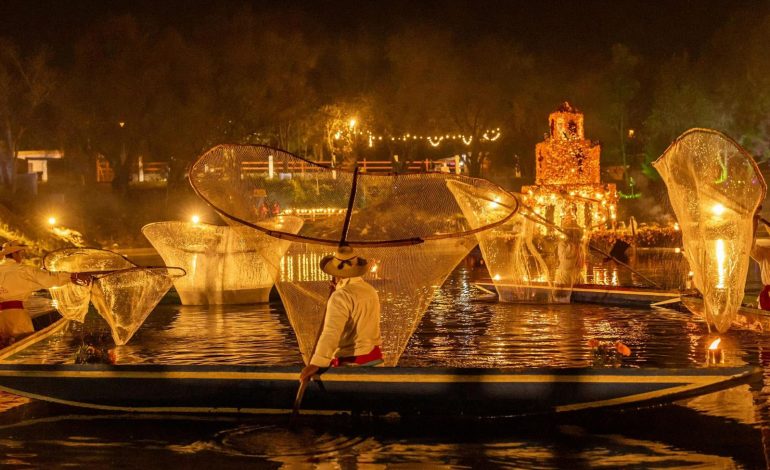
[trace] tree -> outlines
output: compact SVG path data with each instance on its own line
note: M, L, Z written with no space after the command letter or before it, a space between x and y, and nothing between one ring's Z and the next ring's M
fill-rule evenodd
M49 101L57 83L56 74L49 64L49 55L46 50L42 50L28 57L24 57L14 45L7 41L1 41L0 47L0 184L11 187L14 182L16 154L23 145L25 137L35 126L39 126L41 121L40 111Z

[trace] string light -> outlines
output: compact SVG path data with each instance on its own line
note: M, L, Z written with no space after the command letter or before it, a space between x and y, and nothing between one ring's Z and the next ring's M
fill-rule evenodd
M454 134L448 134L430 136L426 136L409 133L402 134L400 137L391 135L384 136L375 134L368 130L361 130L357 129L358 122L354 119L350 119L347 124L347 129L337 130L334 134L334 139L339 140L346 136L366 136L369 147L373 147L376 141L389 140L393 142L399 141L404 142L410 142L426 140L433 147L437 147L444 141L453 141L460 140L467 146L471 145L474 139L474 135ZM479 140L481 141L492 142L499 140L502 134L499 127L492 129L488 129L483 132Z

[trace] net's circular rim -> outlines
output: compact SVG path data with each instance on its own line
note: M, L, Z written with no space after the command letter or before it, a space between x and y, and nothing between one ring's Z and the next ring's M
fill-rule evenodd
M118 256L133 266L114 270L96 271L74 271L80 274L89 274L98 278L102 278L113 274L117 274L135 270L149 270L154 271L161 270L166 270L169 277L176 278L186 276L187 274L186 270L180 267L160 266L140 266L135 263L123 255L112 251L100 248L82 247L75 248L63 248L52 251L48 253L44 256L42 261L43 267L52 272L69 273L71 271L52 271L46 267L46 261L49 256L59 252L70 251L76 254L78 250L98 251ZM172 270L176 274L171 274Z
M45 254L41 262L43 267L47 270L52 270L47 267L47 261L51 255L62 252L66 251L70 251L75 253L79 250L97 251L113 255L118 256L127 262L134 266L138 266L135 263L123 255L112 251L100 248L88 247L71 247L67 248L62 248L49 252ZM68 271L52 271L53 272L70 272ZM81 271L79 272L86 273L85 271Z
M299 235L268 229L230 214L216 206L199 191L190 175L198 166L206 155L221 147L242 147L259 148L287 154L308 164L329 171L337 171L345 173L354 174L354 170L332 167L313 162L282 149L262 144L219 144L202 153L191 166L187 176L194 193L215 210L222 216L244 225L260 231L272 237L297 242L336 246L340 244L339 240L326 239ZM353 247L390 247L405 246L423 243L426 241L453 238L461 238L485 231L503 224L513 217L519 211L520 203L516 196L495 183L485 179L469 177L462 177L441 172L431 171L427 172L393 173L395 172L371 174L367 173L366 176L383 177L397 177L401 175L412 175L431 174L440 175L445 178L466 179L476 179L484 181L493 187L510 196L514 200L514 205L508 215L497 222L466 231L425 237L417 237L402 239L366 241L345 241L347 245ZM509 207L504 204L497 202L504 207Z
M165 271L164 275L165 275L171 278L179 278L187 275L186 269L179 267L157 266L135 266L135 267L116 270L104 273L102 276L97 275L98 280L109 276L118 275L134 271L149 271L153 272L160 271Z
M664 159L668 152L682 142L687 137L692 134L701 133L715 135L720 137L733 144L737 150L748 158L756 173L760 176L759 180L762 188L762 201L767 197L767 185L755 159L749 152L734 139L728 135L718 130L706 128L691 128L686 131L676 138L652 164L657 172L657 165L665 163Z

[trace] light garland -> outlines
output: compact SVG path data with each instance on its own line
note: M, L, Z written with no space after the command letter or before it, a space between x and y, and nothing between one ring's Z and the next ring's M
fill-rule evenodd
M474 138L472 135L456 134L433 135L427 136L406 133L400 136L388 135L390 136L377 135L367 130L346 130L338 130L334 135L334 140L339 140L343 137L343 133L355 136L366 136L369 148L372 148L377 141L388 140L394 142L421 141L425 140L433 147L439 147L443 141L454 141L458 140L462 141L464 145L468 146L472 143ZM493 142L499 140L502 134L500 128L485 130L479 140L486 142Z

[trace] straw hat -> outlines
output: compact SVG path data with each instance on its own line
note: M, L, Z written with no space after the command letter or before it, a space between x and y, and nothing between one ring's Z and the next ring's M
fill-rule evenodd
M334 255L326 255L320 262L320 268L326 273L339 278L349 278L361 276L367 272L369 263L368 260L358 257L352 248L348 246L341 246Z
M2 245L2 250L0 250L0 256L4 257L5 256L16 252L21 251L27 248L27 246L22 244L19 242L13 240L7 242Z

